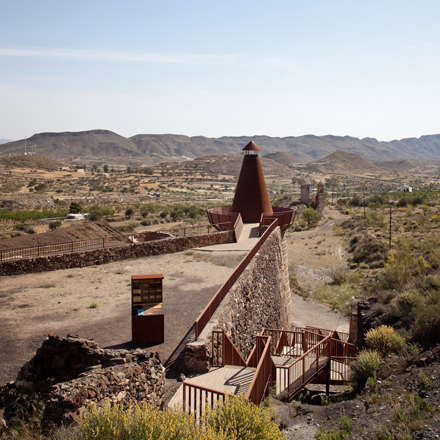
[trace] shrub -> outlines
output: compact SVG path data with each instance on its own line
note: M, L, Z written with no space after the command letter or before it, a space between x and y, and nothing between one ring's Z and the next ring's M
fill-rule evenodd
M333 284L338 285L340 285L344 283L347 277L347 268L342 265L335 265L331 267L330 268L328 272L331 279L332 277Z
M317 223L320 217L320 213L314 209L310 207L311 208L305 208L301 213L303 217L306 221L308 226Z
M375 350L364 349L360 352L356 361L353 365L353 379L356 385L359 389L363 387L369 377L375 378L382 364L382 359L379 353Z
M351 305L354 297L360 295L360 289L358 285L349 283L344 283L339 286L335 285L335 286L323 284L319 285L313 294L315 299L332 307L332 309L344 314L348 314L351 309Z
M400 294L392 300L390 304L393 311L396 316L406 322L410 322L413 318L416 307L420 304L421 300L419 296L412 292L405 292Z
M69 212L72 213L79 213L81 212L83 208L82 205L77 202L73 201L70 205L69 208Z
M413 324L411 328L411 339L424 347L428 347L436 343L440 342L440 304L436 303L437 304L430 304L418 310Z
M197 424L193 416L181 410L162 410L147 404L131 407L125 410L119 405L112 406L108 404L99 408L94 405L90 405L88 410L80 420L76 428L61 429L51 438L59 440L111 440L115 439L148 440L158 439L169 440L186 439L209 440L224 440L255 439L268 440L284 438L277 425L271 418L270 411L255 405L243 398L227 397L224 403L220 401L215 408L208 410L202 422Z
M404 287L410 279L411 271L412 256L410 252L398 252L395 254L390 251L387 261L383 270L379 277L380 282L382 286L387 289L392 289Z
M196 438L200 440L220 439L225 437L211 435L201 427L196 425L193 417L182 411L161 411L150 405L146 405L131 407L125 411L122 406L116 405L112 407L107 405L100 408L91 405L80 421L77 430L73 429L63 438L71 440L104 440L123 439L138 440L161 439L187 439Z
M328 432L322 427L319 428L315 436L315 440L348 440L350 437L353 422L352 419L344 415L339 422L339 427L338 431L334 430Z
M50 231L55 230L61 226L62 222L59 220L55 221L51 221L48 225Z
M243 440L253 439L270 440L280 439L284 437L280 431L279 427L272 419L270 410L257 406L243 397L226 396L225 402L219 404L215 407L206 411L204 422L205 426L212 429L216 433L223 433L227 439L236 440L242 439Z
M132 232L136 229L134 228L138 225L135 223L128 223L130 224L119 226L116 229L120 231L121 232Z
M125 213L125 217L128 219L129 219L133 216L134 212L134 209L130 207L126 209Z
M369 330L365 335L365 340L367 347L377 351L383 355L386 355L391 352L395 352L397 353L403 349L405 345L404 339L399 335L396 332L392 327L385 325L380 326Z

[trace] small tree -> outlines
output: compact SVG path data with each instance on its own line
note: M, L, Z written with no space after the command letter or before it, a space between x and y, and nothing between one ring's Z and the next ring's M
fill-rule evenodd
M336 176L332 176L326 181L326 185L332 189L332 203L333 205L333 201L334 193L337 187L339 187L341 183L340 179Z
M107 164L106 163L103 167L103 169L104 173L108 173L109 169L109 168Z
M134 209L130 207L126 209L125 214L126 219L130 219L134 213Z
M310 225L315 222L319 219L320 215L316 210L310 207L305 209L302 212L302 214L304 218L307 222L307 225Z
M73 201L70 205L69 208L69 212L74 214L79 213L82 211L83 207L77 202Z

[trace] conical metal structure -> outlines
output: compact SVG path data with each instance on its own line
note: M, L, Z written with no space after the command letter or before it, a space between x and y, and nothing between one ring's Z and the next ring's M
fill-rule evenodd
M273 210L271 205L258 151L262 151L252 140L243 149L245 153L231 209L231 212L237 212L241 214L244 223L259 223L262 213L272 216Z

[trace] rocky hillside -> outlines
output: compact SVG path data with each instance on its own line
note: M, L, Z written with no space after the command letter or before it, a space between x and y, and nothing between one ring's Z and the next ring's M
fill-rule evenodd
M9 156L0 158L0 165L7 169L14 168L21 168L40 169L50 171L54 171L58 170L65 165L65 164L47 157L36 154L34 155L28 155L18 154L20 155Z
M198 158L179 165L176 165L177 169L190 169L220 175L231 175L237 177L240 172L243 160L243 155L217 155ZM278 163L273 160L264 158L261 159L263 169L266 176L275 175L290 175L292 172L288 166Z
M438 159L440 155L440 135L433 135L386 142L381 142L373 138L360 139L348 136L320 136L310 135L295 137L246 136L211 138L200 136L190 137L181 135L163 134L141 134L127 138L107 130L93 130L81 132L47 133L36 134L27 140L27 145L33 148L35 145L39 154L64 162L81 164L86 163L132 165L144 165L173 160L182 161L199 157L212 155L237 154L251 140L257 143L262 150L262 154L287 153L302 161L309 162L322 158L338 150L355 153L369 161ZM24 150L25 140L0 144L0 155L22 154Z
M386 168L387 168L398 171L409 171L414 169L420 165L410 161L406 160L400 160L382 161L376 162L373 164L379 167Z
M357 154L340 150L338 150L323 158L306 164L306 169L311 172L332 173L356 173L375 172L379 171L379 168L367 161Z
M276 153L271 153L264 155L264 159L270 159L276 162L285 166L292 167L303 162L290 154L288 153L278 152Z
M34 145L38 153L53 159L68 163L80 164L99 163L110 163L116 161L127 164L144 160L144 156L131 140L107 130L92 130L81 132L45 133L36 134L27 140L27 146L31 149ZM0 145L0 154L23 154L24 150L24 140L7 143Z

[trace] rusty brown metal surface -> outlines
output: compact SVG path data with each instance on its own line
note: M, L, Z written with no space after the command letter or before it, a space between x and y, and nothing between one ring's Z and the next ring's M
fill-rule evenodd
M244 223L259 223L262 214L273 215L273 212L259 156L256 154L249 154L244 156L231 211L240 213Z
M261 149L257 144L252 141L251 141L244 147L242 151L261 151Z

